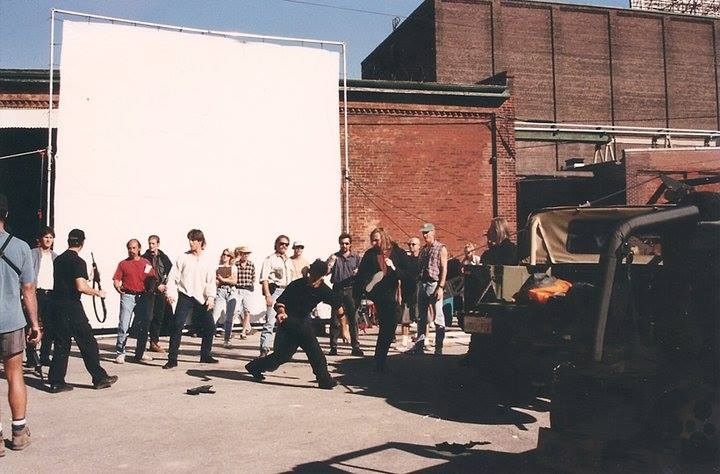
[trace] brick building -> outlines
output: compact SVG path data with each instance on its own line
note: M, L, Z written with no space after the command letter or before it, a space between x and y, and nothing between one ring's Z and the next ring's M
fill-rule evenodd
M720 130L720 51L720 19L668 13L523 0L426 0L362 62L362 78L451 83L476 83L501 71L508 71L513 77L513 99L518 120L602 125ZM522 175L547 174L559 170L567 158L591 158L595 149L594 144L558 142L554 143L523 142L517 149L517 172ZM617 145L616 156L620 156L625 145Z
M387 228L395 240L407 239L407 235L419 235L419 227L423 221L433 222L439 228L438 237L448 245L451 253L458 253L467 241L485 244L484 234L491 218L498 215L507 218L514 229L516 218L516 193L513 126L514 113L506 85L454 86L450 85L373 81L349 81L348 119L350 139L350 226L352 233L364 246L368 244L368 233L376 226Z
M720 175L720 148L706 148L693 150L689 156L687 151L672 149L663 149L649 150L645 149L633 150L625 150L625 177L628 188L627 197L628 204L645 204L652 198L660 184L660 180L656 179L659 171L677 180L705 178L712 178ZM697 187L705 191L720 192L720 184L715 183ZM688 156L692 161L688 163ZM663 202L662 198L658 201Z
M397 241L404 242L407 234L416 235L423 221L433 222L439 227L438 236L450 246L451 253L458 253L467 240L482 244L489 220L496 215L506 217L514 228L516 219L513 110L508 87L501 76L493 85L451 85L372 81L349 81L348 98L349 160L348 202L350 229L360 248L369 245L368 234L376 225L386 228ZM46 148L47 144L48 71L0 71L0 120L0 151L0 156ZM22 157L0 161L0 184L3 189L12 189L11 201L16 214L16 234L31 241L46 207L44 161L38 153ZM60 89L59 74L55 74L55 93ZM344 208L345 191L338 196ZM340 109L340 121L345 112Z

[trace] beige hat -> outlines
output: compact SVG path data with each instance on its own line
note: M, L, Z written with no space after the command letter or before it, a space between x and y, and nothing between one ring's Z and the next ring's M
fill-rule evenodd
M243 245L236 248L235 251L236 254L240 253L244 253L248 254L251 253L250 247Z

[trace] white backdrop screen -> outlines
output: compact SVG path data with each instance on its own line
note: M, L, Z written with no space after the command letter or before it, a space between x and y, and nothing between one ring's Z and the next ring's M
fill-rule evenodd
M118 262L127 256L125 245L130 238L139 238L145 251L149 234L159 234L162 248L173 260L188 248L186 233L196 227L206 233L208 255L216 259L223 248L249 245L258 273L263 259L273 251L273 241L279 233L304 242L307 259L325 258L337 247L337 235L341 229L338 77L339 53L315 48L279 45L130 26L64 21L61 60L61 86L55 197L56 250L63 251L68 230L82 228L88 237L82 255L89 262L89 251L93 251L102 276L103 288L108 290L108 317L105 327L117 326L119 301L110 281ZM258 311L263 309L262 299L257 297Z

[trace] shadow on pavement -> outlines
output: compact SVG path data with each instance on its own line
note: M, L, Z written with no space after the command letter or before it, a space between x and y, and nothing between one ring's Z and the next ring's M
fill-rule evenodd
M538 466L534 458L534 451L516 454L477 449L448 450L443 447L396 442L390 442L384 444L343 454L321 461L312 462L296 466L290 472L313 473L333 473L356 472L390 473L395 472L430 473L491 472L503 473L508 472L522 472L545 473L553 472ZM411 471L406 468L410 465L423 466Z
M514 424L520 429L526 429L523 425L537 422L535 417L513 408L522 408L537 411L548 411L548 403L537 399L531 391L524 393L518 392L516 387L504 387L500 384L490 382L489 378L459 365L460 356L412 356L400 354L388 358L388 369L381 373L373 371L374 364L372 358L346 359L334 362L336 380L350 392L360 395L385 398L390 405L405 411L425 416L460 422L483 424Z
M204 382L211 381L215 378L223 378L223 379L257 383L252 376L243 369L235 370L210 369L206 370L198 369L190 369L186 371L187 375L197 378ZM305 389L312 389L317 390L316 386L312 386L283 382L277 382L278 379L299 380L293 377L272 376L272 380L267 377L261 384L266 385L288 387L293 387Z

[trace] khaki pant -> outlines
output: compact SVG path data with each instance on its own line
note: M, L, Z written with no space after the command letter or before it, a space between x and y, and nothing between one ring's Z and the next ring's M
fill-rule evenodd
M26 346L25 343L25 328L21 328L11 332L0 334L0 357L4 359L8 358L24 351Z

